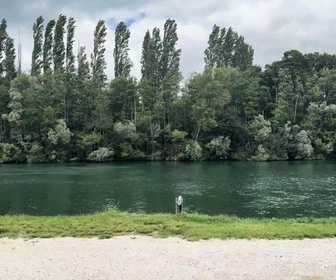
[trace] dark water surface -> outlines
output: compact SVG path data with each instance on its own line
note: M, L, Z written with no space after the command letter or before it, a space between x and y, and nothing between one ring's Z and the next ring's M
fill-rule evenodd
M0 165L0 215L7 214L57 215L62 214L69 215L95 212L100 211L111 205L117 205L120 209L141 213L164 212L174 213L174 196L183 195L185 203L185 210L213 215L218 214L236 215L242 217L299 217L303 216L324 217L336 216L336 161L316 161L314 162L275 162L265 163L243 162L212 162L190 163L143 162L98 164L72 164Z

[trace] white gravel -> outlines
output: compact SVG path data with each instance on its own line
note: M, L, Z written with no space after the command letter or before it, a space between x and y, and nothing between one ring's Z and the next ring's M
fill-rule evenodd
M18 239L0 239L0 280L24 280L39 279L43 280L92 279L98 280L105 279L208 279L265 279L269 280L284 279L307 279L311 280L324 279L336 279L336 239L274 240L211 240L195 242L190 242L176 238L158 239L141 236L123 236L106 240L69 238L41 239L28 240Z

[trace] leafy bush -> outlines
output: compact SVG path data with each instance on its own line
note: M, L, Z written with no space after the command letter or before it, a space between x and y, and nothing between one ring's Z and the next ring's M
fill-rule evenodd
M218 136L220 137L213 138L210 143L208 143L205 147L209 149L211 153L215 155L215 158L225 158L227 157L231 142L230 137Z
M87 158L88 160L93 161L97 161L99 162L108 160L108 158L109 158L114 154L113 150L110 149L105 147L102 147L97 150L92 152L91 152Z
M45 157L43 153L43 149L41 145L39 143L35 142L33 142L30 149L28 154L27 157L27 162L30 163L37 163L44 162L46 161Z
M187 155L190 159L194 161L201 160L202 156L202 148L196 140L192 140L187 143L185 151Z
M18 147L13 144L4 143L0 143L0 163L13 162L19 162L23 160L21 160L22 152Z

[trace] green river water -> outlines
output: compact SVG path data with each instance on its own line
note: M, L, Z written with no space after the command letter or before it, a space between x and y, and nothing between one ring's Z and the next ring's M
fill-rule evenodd
M67 215L90 213L104 210L108 206L116 205L122 210L140 213L175 213L174 200L176 196L182 195L184 199L184 207L187 212L195 212L213 215L220 214L235 215L241 217L329 217L336 216L336 161L315 161L311 162L271 162L267 163L243 162L211 162L189 163L155 162L121 162L101 164L64 164L0 165L0 214Z

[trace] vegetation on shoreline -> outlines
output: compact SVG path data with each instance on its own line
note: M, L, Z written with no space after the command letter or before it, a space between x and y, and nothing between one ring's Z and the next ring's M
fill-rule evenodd
M231 27L227 28L214 25L204 52L204 71L183 78L180 69L180 59L183 52L178 46L177 21L168 18L162 28L155 27L144 34L141 61L132 62L129 53L130 30L123 21L115 27L115 46L106 46L106 36L111 27L100 19L92 33L93 52L87 55L85 46L80 46L76 54L75 41L76 19L62 15L46 23L41 15L32 27L33 47L30 73L22 73L20 56L16 59L15 43L7 31L7 22L4 18L0 24L0 163L13 162L28 162L109 161L113 159L178 160L234 159L259 161L336 158L336 55L315 53L303 54L296 50L288 50L281 59L262 68L253 64L254 49ZM130 74L133 63L141 63L141 78L137 79ZM108 77L105 72L107 63L114 61L114 78ZM113 58L105 55L106 48L113 48Z
M156 237L165 237L174 236L183 238L194 241L202 239L217 238L224 239L228 238L245 239L255 238L276 239L328 238L333 238L336 234L336 218L327 218L323 219L311 218L285 219L272 219L262 218L260 219L231 217L222 215L218 216L211 216L196 214L190 214L184 213L179 215L167 214L138 214L123 212L113 209L109 209L104 212L94 214L74 216L65 216L45 217L20 215L16 216L5 215L0 217L0 238L8 237L11 238L41 238L64 237L87 237L109 238L120 235L146 235Z

